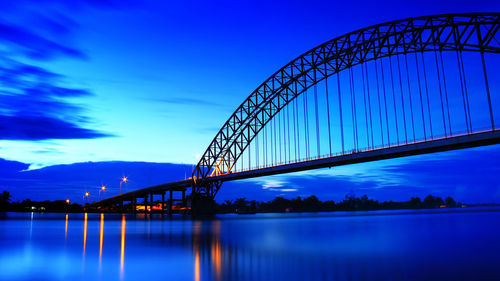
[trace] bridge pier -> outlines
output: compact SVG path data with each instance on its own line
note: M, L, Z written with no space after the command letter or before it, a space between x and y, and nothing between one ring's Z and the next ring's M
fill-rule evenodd
M150 193L150 213L152 216L153 212L154 200L153 201L154 197L153 199L153 193Z
M222 182L218 181L212 182L201 182L192 187L193 191L191 195L191 210L193 216L211 216L215 214L215 202L214 198L217 192L222 184Z
M161 204L161 212L163 216L165 212L165 191L163 191L161 195L162 195Z
M213 198L204 196L200 196L200 194L193 194L192 199L191 207L192 215L195 217L199 217L210 216L215 214L215 201Z
M169 193L170 196L169 201L169 206L168 213L171 217L173 210L173 190L170 190Z

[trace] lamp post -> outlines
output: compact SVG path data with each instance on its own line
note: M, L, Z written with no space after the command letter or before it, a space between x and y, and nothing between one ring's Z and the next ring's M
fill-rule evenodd
M89 192L86 192L83 196L83 200L82 204L85 205L84 201L86 196L88 199L89 195Z
M120 185L120 194L122 194L122 185L123 183L127 183L128 179L126 176L124 176L121 178Z
M98 197L99 202L100 200L100 196L102 190L104 192L106 190L106 186L104 185L103 184L99 190Z

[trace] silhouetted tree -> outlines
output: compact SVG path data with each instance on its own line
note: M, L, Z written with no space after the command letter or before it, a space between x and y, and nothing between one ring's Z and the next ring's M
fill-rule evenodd
M246 199L247 198L238 198L234 201L233 205L234 207L238 209L238 208L242 208L248 206L248 202L249 203Z
M218 210L223 213L225 213L234 212L234 208L232 202L232 200L225 200L222 204L218 206Z
M445 200L445 203L448 208L453 208L457 207L457 205L454 199L453 198L448 196Z
M9 192L5 190L0 195L0 210L7 210L10 204L11 198L11 196Z
M303 206L305 210L310 211L319 211L321 207L321 201L315 196L313 195L308 197L303 200Z
M335 202L332 200L328 200L330 201L326 201L322 203L322 211L331 211L335 210Z
M290 200L286 199L282 197L277 197L272 201L270 203L270 210L274 212L283 212L287 209L290 208Z
M444 204L444 203L443 199L439 197L435 197L431 195L428 195L424 200L423 204L424 208L437 208Z
M290 207L292 211L297 212L303 211L304 206L302 198L299 195L297 198L293 199L290 200Z
M422 202L420 198L418 197L412 197L409 202L410 206L408 207L413 208L422 208Z

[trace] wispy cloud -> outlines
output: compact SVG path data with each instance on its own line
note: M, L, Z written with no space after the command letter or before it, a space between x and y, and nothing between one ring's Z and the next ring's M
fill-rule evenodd
M286 176L276 176L272 177L268 177L252 179L248 180L248 182L251 182L261 187L263 190L277 192L293 192L298 191L298 187L293 184L292 182L288 181Z
M67 56L79 58L85 58L84 53L75 48L69 46L65 46L61 44L43 37L29 30L19 26L0 22L0 42L9 47L10 47L10 51L16 54L25 56L31 59L43 60L52 59L61 56Z
M83 127L88 121L87 117L83 115L84 110L81 106L68 102L67 98L86 97L92 95L88 90L65 87L60 84L63 76L49 71L40 67L18 62L11 60L0 60L0 140L30 140L63 139L98 138L112 135Z

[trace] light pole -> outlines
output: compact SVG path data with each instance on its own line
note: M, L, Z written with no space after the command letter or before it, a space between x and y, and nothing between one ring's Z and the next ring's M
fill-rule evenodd
M98 199L100 202L100 196L102 190L104 192L106 190L106 186L104 185L103 184L99 190Z
M122 194L122 185L123 183L127 183L128 179L126 176L124 176L121 178L120 185L120 194Z
M86 196L88 199L89 195L89 192L86 192L83 196L83 200L82 204L85 205L84 201Z

